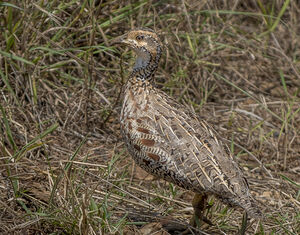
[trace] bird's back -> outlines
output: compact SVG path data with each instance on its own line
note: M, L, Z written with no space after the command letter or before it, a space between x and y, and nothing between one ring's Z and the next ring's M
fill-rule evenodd
M242 172L232 156L226 145L222 142L213 129L204 120L200 119L197 115L178 103L173 99L154 87L150 84L142 84L137 81L128 85L126 89L121 116L121 128L128 148L135 161L144 169L148 172L184 188L199 193L205 193L214 194L223 201L233 206L241 206L253 217L259 217L260 213L250 195L248 185L244 177Z

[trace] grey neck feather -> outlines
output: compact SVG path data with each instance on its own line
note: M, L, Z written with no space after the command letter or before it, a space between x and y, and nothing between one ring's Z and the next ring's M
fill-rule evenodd
M151 59L151 57L150 53L145 51L139 50L137 51L136 52L137 56L135 64L133 68L135 70L145 69L149 64Z
M132 76L133 76L142 81L151 80L152 80L154 74L157 68L160 58L161 54L161 50L160 46L157 46L157 51L156 56L157 57L153 58L152 57L149 51L148 51L144 48L142 48L135 50L137 57L135 64L133 68Z

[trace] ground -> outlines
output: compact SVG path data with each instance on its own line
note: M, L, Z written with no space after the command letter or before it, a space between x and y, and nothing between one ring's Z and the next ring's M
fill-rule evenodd
M156 77L156 83L158 87L206 119L224 138L242 168L249 182L251 190L266 218L260 221L252 219L248 221L247 234L300 234L300 136L300 24L300 5L295 1L284 0L256 1L227 0L223 1L104 1L14 0L0 3L0 131L0 234L176 234L177 231L163 230L173 224L187 224L192 214L191 200L194 194L166 182L152 177L136 166L127 151L120 135L118 122L122 98L122 89L134 60L134 54L127 49L110 46L110 40L135 27L150 27L158 33L164 45L164 52ZM236 234L240 227L243 210L230 208L212 197L208 200L211 206L206 215L213 222L214 226L201 225L199 229L205 234Z

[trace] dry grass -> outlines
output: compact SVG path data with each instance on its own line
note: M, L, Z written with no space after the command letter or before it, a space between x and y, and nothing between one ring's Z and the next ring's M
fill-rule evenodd
M250 220L248 234L300 234L300 228L300 160L300 94L300 7L298 1L279 0L265 1L244 1L238 0L216 1L105 1L93 0L77 1L13 0L8 3L0 3L0 131L0 234L148 234L158 230L157 234L164 234L160 227L174 221L185 224L192 213L190 202L193 194L161 180L155 180L135 166L127 152L120 136L118 121L121 100L120 93L133 61L133 54L127 50L120 52L108 44L109 40L135 26L146 26L154 29L160 34L166 48L157 75L157 83L162 89L206 118L227 140L249 179L251 188L266 216L264 221ZM207 212L215 226L202 225L201 230L207 234L235 234L240 226L242 211L229 208L211 197L212 208Z

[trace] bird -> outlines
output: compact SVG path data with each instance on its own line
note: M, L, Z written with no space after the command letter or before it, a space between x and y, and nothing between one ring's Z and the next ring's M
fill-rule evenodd
M197 226L197 221L206 219L203 214L207 206L207 197L213 195L229 206L243 208L247 216L259 219L262 218L262 213L255 200L251 195L246 178L237 162L219 134L202 118L193 111L181 104L161 90L155 86L155 75L163 50L163 44L154 30L147 28L134 28L110 41L112 45L123 44L132 49L136 55L136 60L123 92L123 102L120 115L120 129L128 150L133 159L142 169L158 178L165 180L195 193L192 203L194 214L190 222L191 226Z

